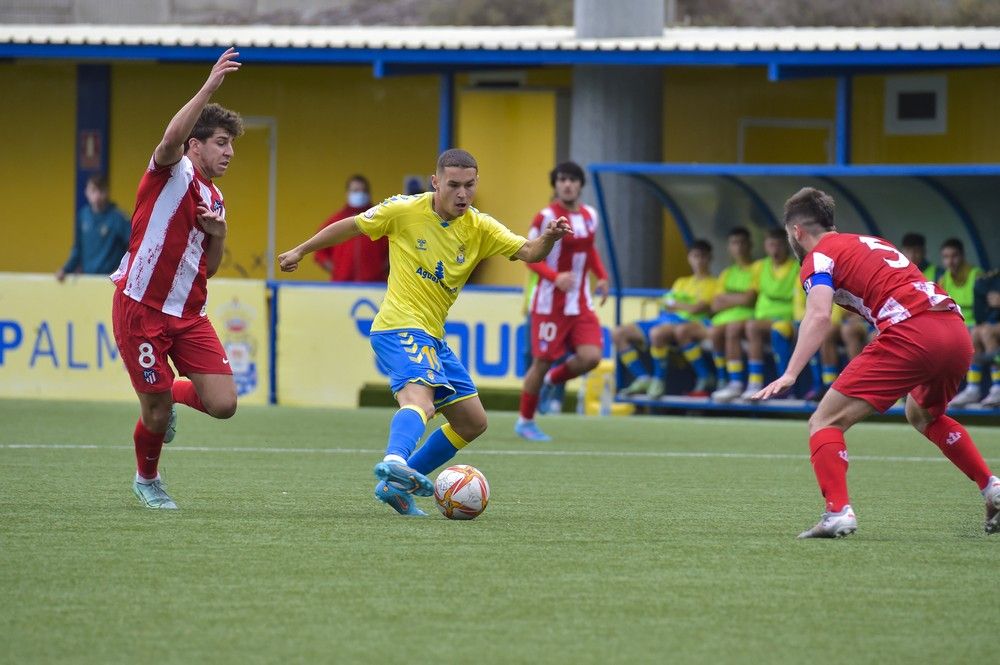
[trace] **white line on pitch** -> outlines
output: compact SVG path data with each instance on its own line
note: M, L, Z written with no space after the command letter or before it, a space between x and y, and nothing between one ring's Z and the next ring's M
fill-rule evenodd
M611 457L634 458L672 458L804 460L808 457L803 454L695 451L581 451L559 450L495 450L472 449L463 451L462 455L529 456L554 457ZM348 454L381 455L384 451L377 449L327 448L233 447L185 446L167 445L164 450L184 452L258 453L281 454ZM82 444L0 444L0 449L84 450L133 450L132 446L106 446ZM851 455L852 461L899 462L945 462L945 457L874 456L868 455Z

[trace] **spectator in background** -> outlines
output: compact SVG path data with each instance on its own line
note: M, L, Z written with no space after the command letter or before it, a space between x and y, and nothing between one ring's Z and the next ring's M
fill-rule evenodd
M936 281L937 278L938 268L927 260L926 239L922 234L910 232L905 234L902 239L900 247L901 253L920 270L929 281Z
M321 249L315 252L314 259L329 274L331 282L386 282L388 277L388 238L384 236L375 242L363 235L359 235L338 245ZM326 220L319 230L347 217L354 217L366 211L371 205L369 181L363 175L355 174L347 181L346 196L346 204Z
M976 324L974 304L974 290L975 282L981 271L978 267L970 265L965 259L963 242L956 238L949 238L941 244L941 265L943 270L937 281L961 309L966 325L971 333ZM978 402L982 399L981 383L982 379L982 365L979 360L984 348L974 342L975 354L966 377L966 387L954 397L950 405L956 407Z
M74 240L70 256L64 265L56 274L56 280L63 282L67 273L101 274L108 275L116 270L127 250L131 231L130 221L114 203L110 202L108 182L104 174L93 174L88 179L85 190L85 194L88 204L80 208L77 214L74 229Z
M754 316L757 293L754 288L760 265L753 262L751 235L745 227L735 227L727 234L727 248L732 262L719 276L717 290L712 302L711 334L717 376L718 388L711 396L714 401L728 402L740 397L745 389L743 376L744 368L741 342L746 324Z
M977 349L982 348L983 365L991 367L991 387L987 395L979 404L985 407L1000 407L1000 270L995 270L980 276L974 287L974 307L977 324L973 331L973 341Z

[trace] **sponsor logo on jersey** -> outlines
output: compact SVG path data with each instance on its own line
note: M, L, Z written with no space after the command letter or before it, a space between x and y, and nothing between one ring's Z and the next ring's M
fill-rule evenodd
M443 280L445 276L443 262L438 261L434 272L433 273L422 267L418 266L416 269L415 273L425 279L426 279L438 284L447 291L452 294L457 294L458 290L445 284Z

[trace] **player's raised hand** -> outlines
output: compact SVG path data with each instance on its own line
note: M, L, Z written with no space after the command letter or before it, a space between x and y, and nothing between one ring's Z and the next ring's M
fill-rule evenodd
M782 395L790 390L795 385L796 377L787 375L783 375L750 397L751 401L759 401Z
M278 256L278 261L281 271L286 272L292 272L296 270L300 261L302 260L303 256L301 252L295 249L293 249Z
M543 231L542 235L553 240L558 240L568 235L572 235L572 228L566 217L560 217L555 220L550 220Z
M230 47L223 53L213 67L207 80L204 86L205 90L211 93L219 88L227 74L237 71L241 67L241 63L236 60L240 54L236 51L234 47Z
M227 234L227 223L223 217L203 204L199 203L197 207L197 221L207 235L225 238Z

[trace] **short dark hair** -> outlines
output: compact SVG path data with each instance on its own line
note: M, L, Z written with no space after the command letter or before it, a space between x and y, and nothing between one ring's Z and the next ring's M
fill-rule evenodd
M693 251L701 251L707 254L711 254L713 250L710 242L704 239L697 239L692 242L688 248L689 253Z
M787 232L782 228L776 227L772 227L767 230L766 234L766 238L774 239L776 240L787 241Z
M478 165L476 159L467 151L461 149L453 148L442 152L437 160L436 171L441 172L446 168L450 167L463 168L461 169L472 168L478 170Z
M901 240L901 247L909 247L926 249L926 240L925 236L919 233L909 232L904 234Z
M103 173L99 172L95 172L90 175L87 180L87 185L92 185L103 192L109 192L109 185L107 176Z
M786 201L784 207L784 224L799 223L812 235L816 235L821 232L834 230L835 201L831 196L820 190L810 187L806 187L801 189Z
M750 232L746 227L740 226L732 227L727 234L727 238L737 236L741 236L750 241L751 236Z
M945 240L941 245L941 249L950 248L954 249L964 256L965 252L964 245L960 239L952 237Z
M216 103L210 103L205 106L185 143L185 150L191 137L203 142L209 139L217 129L223 129L234 139L242 135L244 131L243 120L239 114Z
M572 161L566 161L556 165L549 175L550 185L554 188L557 179L560 174L567 176L572 179L578 180L582 186L586 184L586 177L583 168L578 164Z
M363 184L366 193L370 193L370 184L368 180L364 175L358 174L353 174L345 183L345 190L349 189L352 182L359 182Z

